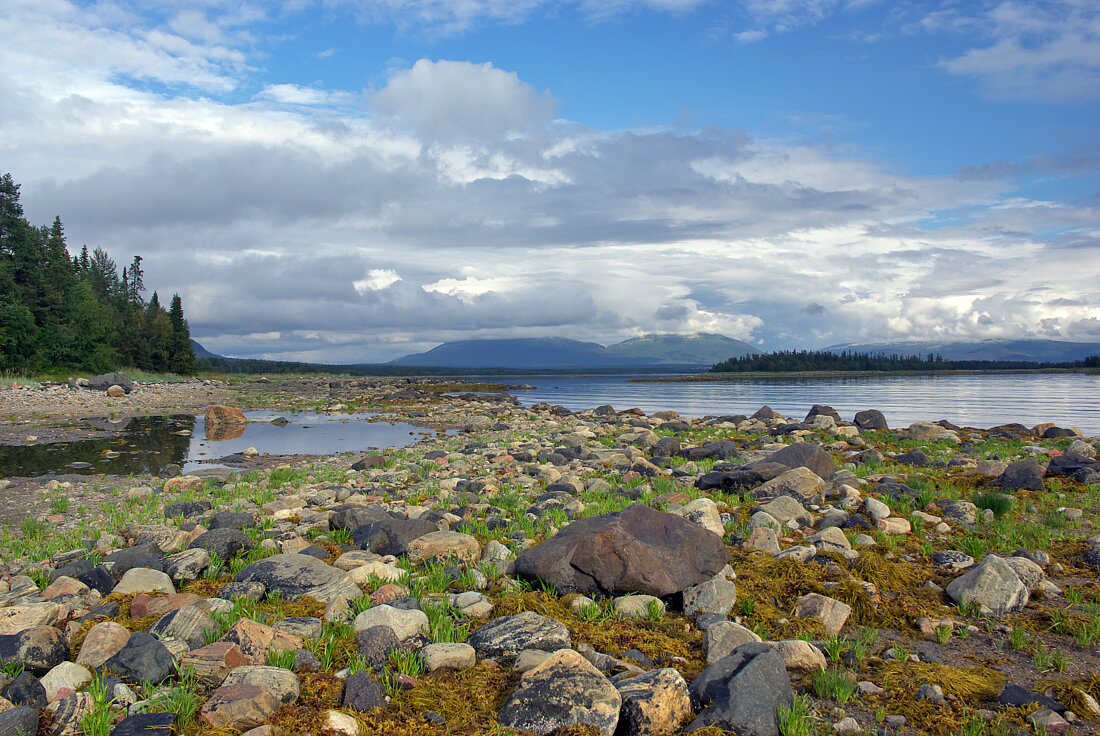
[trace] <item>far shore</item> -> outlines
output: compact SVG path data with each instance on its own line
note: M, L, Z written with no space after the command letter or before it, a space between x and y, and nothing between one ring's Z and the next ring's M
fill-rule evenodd
M847 376L864 377L931 375L976 375L999 374L1067 374L1071 373L1100 374L1100 369L1092 368L1043 368L1037 369L948 370L934 371L788 371L710 372L672 376L628 379L628 382L653 383L702 382L736 380L746 378L831 378Z

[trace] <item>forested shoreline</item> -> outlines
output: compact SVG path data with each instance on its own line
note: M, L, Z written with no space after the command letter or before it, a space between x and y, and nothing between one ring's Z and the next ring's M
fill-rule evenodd
M0 371L27 374L59 368L68 368L99 373L124 367L183 375L195 374L197 367L180 296L175 294L165 310L155 290L147 301L140 255L121 271L106 251L98 247L90 252L85 245L76 257L69 254L62 222L58 215L50 226L34 226L25 219L19 197L19 186L8 173L0 177Z
M1090 356L1080 361L1060 362L1007 361L987 360L947 360L936 354L926 355L881 355L853 352L803 351L783 351L734 357L716 364L710 369L710 373L786 372L833 371L840 372L862 371L873 372L991 370L1100 368L1100 356Z

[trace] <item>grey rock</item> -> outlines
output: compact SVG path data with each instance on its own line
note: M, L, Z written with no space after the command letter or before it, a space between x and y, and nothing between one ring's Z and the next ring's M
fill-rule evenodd
M622 701L618 691L597 669L576 652L567 649L556 653L524 675L500 712L499 721L502 726L543 736L563 727L575 725L589 725L610 736L615 733Z
M789 706L793 701L793 691L782 656L763 643L750 643L737 648L728 656L712 664L696 677L689 688L693 704L703 709L687 728L688 732L712 725L736 732L742 736L779 736L778 711L780 706Z
M201 548L207 550L211 555L227 561L241 552L247 552L253 548L254 544L248 535L237 529L222 528L208 531L200 535L188 546L191 550Z
M146 680L157 685L172 673L175 660L165 645L154 636L143 632L133 632L124 647L107 660L103 667L115 673L127 684L141 685Z
M1045 489L1043 478L1043 470L1034 459L1028 458L1010 463L998 479L1004 491L1022 490L1041 491Z
M467 643L473 646L479 658L514 659L523 649L536 649L551 652L571 647L570 631L561 623L556 620L528 611L512 616L506 616L495 619L474 631L467 639Z
M946 589L947 593L959 606L977 602L983 615L1002 615L1023 609L1027 604L1029 597L1028 591L1012 568L996 555L987 555L979 565L972 570L952 580Z
M798 501L791 497L783 495L756 507L753 513L760 512L767 513L782 525L793 519L801 526L810 527L813 523L813 517Z
M729 614L736 602L736 585L725 577L719 575L710 580L688 588L683 591L683 610L686 617L693 618L702 614L715 613L725 616Z
M279 554L258 561L244 568L234 579L238 582L261 582L269 593L278 593L283 599L293 601L306 595L326 603L342 597L352 599L359 597L362 593L358 586L354 584L347 573L329 565L318 559L307 555L293 554Z

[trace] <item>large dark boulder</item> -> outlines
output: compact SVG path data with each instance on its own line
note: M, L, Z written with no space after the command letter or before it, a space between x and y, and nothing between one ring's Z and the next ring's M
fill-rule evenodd
M737 491L750 490L761 484L779 476L791 469L783 463L756 461L727 472L721 476L721 487L727 491Z
M764 461L783 464L792 469L800 467L806 467L820 477L827 480L834 474L835 468L831 455L820 446L816 444L807 442L797 442L767 456Z
M367 506L358 506L342 505L335 508L329 520L330 528L335 529L353 530L376 521L386 520L395 518L393 514L381 505L372 504Z
M869 410L864 410L856 413L853 420L854 424L862 430L888 430L889 428L886 420L881 411L873 409Z
M128 394L132 391L134 383L123 374L118 372L111 373L98 375L90 379L87 385L89 389L100 391L106 391L111 385L118 385Z
M596 593L613 596L636 592L659 596L671 595L710 579L728 563L730 556L721 537L675 514L660 512L639 503L622 511L575 521L553 537L521 554L516 561L516 574L554 583L561 593Z
M814 416L823 415L829 416L838 423L842 422L841 418L837 412L833 407L826 405L820 405L814 404L808 412L804 421L809 422Z
M25 706L36 709L45 707L48 702L45 689L38 679L28 671L24 671L0 690L0 696L18 706Z
M11 661L21 663L27 671L39 676L44 675L55 666L68 659L69 648L60 630L51 626L33 626L16 634L0 635L0 661Z
M793 701L793 689L781 655L764 643L748 643L735 648L731 653L705 669L691 684L690 693L693 705L704 709L684 730L691 732L706 726L714 726L737 733L741 736L779 736L778 711L781 706L789 706Z
M114 551L101 558L100 563L111 574L121 576L130 569L144 567L156 570L162 570L162 563L163 553L155 543L148 543Z
M200 535L189 545L189 549L206 549L212 556L225 560L230 559L239 553L251 550L254 546L252 539L245 533L239 529L221 528L219 529L212 529Z
M422 519L384 519L356 527L352 533L353 543L362 549L371 551L381 555L392 555L399 556L405 554L410 543L414 540L425 535L439 530L438 524Z
M163 643L152 634L137 631L131 634L124 647L107 660L104 665L105 669L117 674L123 682L136 685L148 681L156 685L168 677L174 671L175 661L171 653Z
M1100 461L1082 456L1075 453L1067 453L1050 458L1047 469L1047 476L1072 476L1079 471L1086 469L1100 470Z
M1045 489L1042 467L1033 459L1027 458L1009 464L998 479L1004 491L1024 490L1041 491Z

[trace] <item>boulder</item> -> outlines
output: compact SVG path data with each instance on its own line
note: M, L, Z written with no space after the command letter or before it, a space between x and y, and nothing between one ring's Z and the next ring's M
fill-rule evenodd
M204 549L213 557L217 557L223 560L228 560L241 552L247 552L253 548L254 544L251 538L241 530L237 529L222 528L210 530L198 536L189 546L189 550Z
M726 533L716 503L708 498L697 498L672 512L720 536Z
M158 684L170 675L174 668L174 658L165 645L153 635L139 631L132 633L124 646L104 663L105 668L117 674L124 683L140 685L147 680L154 684Z
M889 428L886 420L881 411L872 409L857 412L854 417L853 422L860 430L888 430Z
M111 732L111 736L174 736L177 732L176 726L179 718L178 714L172 713L139 713L130 716L118 723Z
M800 596L796 601L794 616L798 618L810 618L818 620L824 625L826 632L829 636L837 636L850 615L852 610L849 605L838 600L814 593Z
M683 609L684 615L692 618L704 614L720 614L724 616L729 614L736 602L736 584L723 576L719 575L710 580L688 588L683 591Z
M590 726L609 736L614 735L618 722L622 699L617 689L604 677L602 673L575 651L566 649L554 654L524 675L500 712L498 720L501 726L543 736L563 727L582 725Z
M1043 477L1043 468L1033 459L1027 458L1010 463L998 478L1003 490L1007 492L1019 490L1044 491L1045 487Z
M421 633L427 633L429 629L429 620L426 614L418 609L401 609L386 605L371 606L357 615L352 625L355 631L364 631L376 626L387 626L392 629L400 642Z
M651 670L615 684L623 701L620 713L620 729L634 736L660 736L679 732L682 724L691 715L691 701L686 682L677 670L669 668Z
M134 594L144 592L160 592L173 595L176 591L171 579L168 575L161 571L144 568L132 568L126 572L112 592L120 594Z
M728 656L712 664L696 677L689 690L694 706L704 708L685 730L693 731L706 726L714 726L735 732L742 736L780 736L778 714L780 706L790 706L793 701L793 689L782 657L765 643L749 643L737 648Z
M378 683L365 671L360 670L350 675L347 679L342 700L343 707L363 712L378 707L384 707L386 703L384 694Z
M75 736L86 733L81 724L87 716L91 715L96 706L92 693L84 692L68 694L53 701L47 705L46 710L52 717L52 724L49 732L51 736Z
M435 643L424 646L419 652L426 670L430 673L445 668L461 670L468 669L476 665L476 653L473 647L465 643Z
M309 596L325 603L341 598L358 598L362 592L352 581L347 573L329 565L318 559L304 554L279 554L258 561L244 568L234 579L238 582L258 582L264 585L268 593L277 593L285 600L294 601L303 596Z
M635 504L622 511L575 521L551 538L521 554L515 563L517 574L554 583L561 593L599 593L609 597L635 592L661 597L679 592L710 579L725 567L729 560L729 553L721 537L675 514L659 512L641 504Z
M801 526L812 526L814 517L794 498L786 495L781 495L770 501L755 507L754 513L763 512L774 518L779 525L783 525L793 519Z
M26 670L37 675L42 675L69 658L69 648L67 642L60 630L51 626L36 626L24 630L17 634L0 635L0 661L15 661L23 664Z
M222 683L222 687L244 684L258 685L267 689L277 696L282 704L289 704L298 699L300 692L300 685L298 677L293 671L279 667L260 665L246 665L235 668L230 672Z
M279 652L301 648L303 644L302 639L284 631L277 630L249 619L242 618L235 622L219 641L236 644L251 664L266 665L269 651L274 650Z
M736 648L744 644L762 642L761 637L749 629L733 621L723 621L712 625L707 628L704 635L703 647L707 657L708 664L712 664L732 653Z
M406 549L406 554L410 563L417 564L430 560L446 561L450 563L475 563L480 559L481 545L474 536L453 531L433 531L409 542Z
M943 427L937 424L925 421L919 421L910 425L907 431L907 435L908 439L918 442L927 442L948 441L956 444L961 443L958 435L954 432Z
M206 688L215 688L221 685L229 673L236 668L248 665L251 661L235 643L220 641L191 651L181 657L178 664L181 672L192 669L199 684Z
M108 659L124 647L131 634L130 630L121 624L111 621L104 621L94 625L87 633L76 658L76 663L91 669L96 669L103 665Z
M247 420L242 410L238 408L220 405L212 405L205 410L204 415L204 426L208 435L212 427L221 426L234 426L247 424Z
M250 684L239 684L227 687L220 687L214 691L199 712L200 719L213 728L244 731L264 723L279 707L281 703L276 695L262 686Z
M766 457L765 462L779 463L791 468L806 468L812 471L822 479L828 480L836 470L831 455L820 446L809 442L796 442Z
M771 641L767 643L783 657L785 666L788 670L803 673L811 673L826 669L827 665L826 659L820 650L811 643L798 639L789 640Z
M791 497L800 503L811 504L821 504L826 488L826 483L819 475L808 468L798 466L758 486L752 493L753 497L758 500L771 500L781 496L787 496Z
M382 519L355 528L352 533L353 543L362 549L382 555L400 556L406 553L409 545L413 540L439 530L438 525L425 519Z
M977 567L951 581L946 588L947 594L960 606L977 603L982 615L993 615L998 616L1021 610L1025 607L1029 599L1028 591L1012 568L999 557L988 554Z
M513 659L524 649L533 649L551 652L569 648L572 644L568 628L557 620L527 611L511 616L505 616L493 620L471 633L466 641L474 648L479 658Z
M125 394L129 394L133 390L134 383L123 374L119 372L97 375L87 381L87 388L92 390L105 392L112 386L119 386Z

